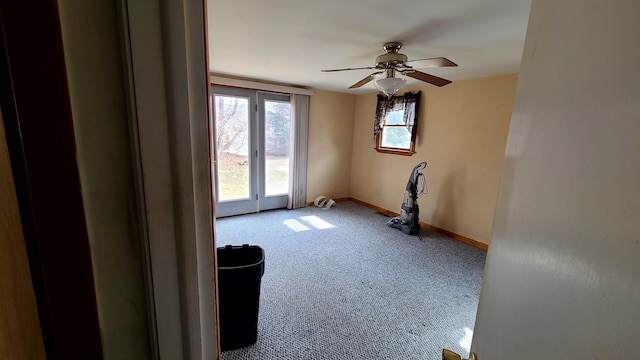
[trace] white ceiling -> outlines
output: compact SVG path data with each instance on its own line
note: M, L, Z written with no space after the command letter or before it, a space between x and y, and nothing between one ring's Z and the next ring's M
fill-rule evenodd
M347 90L349 86L370 74L373 70L359 70L329 73L322 73L320 69L373 66L375 57L383 53L382 44L389 41L403 42L402 52L411 60L432 57L446 57L458 64L457 68L429 68L422 71L454 81L517 72L521 59L531 0L268 0L208 0L209 46L211 72L220 74L356 94L376 91L371 83L359 89ZM408 78L408 86L424 83Z

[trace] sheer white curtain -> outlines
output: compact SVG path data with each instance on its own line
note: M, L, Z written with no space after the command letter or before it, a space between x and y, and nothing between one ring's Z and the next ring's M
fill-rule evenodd
M291 152L289 168L289 190L288 209L294 209L306 206L307 162L308 143L309 113L310 96L297 94L292 94L291 99L292 118L291 121Z

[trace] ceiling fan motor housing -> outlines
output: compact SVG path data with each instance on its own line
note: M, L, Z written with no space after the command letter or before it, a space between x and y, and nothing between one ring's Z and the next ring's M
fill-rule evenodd
M389 42L384 44L383 49L386 53L376 57L376 63L375 67L381 69L386 69L393 68L397 66L401 66L408 61L408 57L404 54L399 53L400 48L402 47L402 43L398 42Z
M383 54L376 57L376 63L375 68L388 68L398 66L402 66L409 58L404 54L391 52L389 53Z

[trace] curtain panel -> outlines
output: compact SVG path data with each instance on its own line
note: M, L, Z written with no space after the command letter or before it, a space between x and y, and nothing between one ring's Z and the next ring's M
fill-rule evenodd
M415 115L419 105L421 95L421 91L414 93L416 94L408 92L403 95L390 98L379 94L377 96L377 104L375 117L373 135L374 143L375 145L378 137L382 131L386 117L393 111L404 110L403 115L403 121L413 140L415 139L416 125L415 123L417 120Z
M308 143L309 113L310 95L291 94L291 104L292 112L291 127L291 152L289 168L289 185L288 208L291 209L306 207L307 163Z

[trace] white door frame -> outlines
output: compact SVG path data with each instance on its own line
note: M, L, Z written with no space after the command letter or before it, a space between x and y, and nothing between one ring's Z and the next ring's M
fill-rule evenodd
M150 307L154 357L162 359L219 359L218 332L216 328L217 303L215 285L215 255L213 206L209 149L208 95L209 91L206 37L206 5L204 0L121 0L122 30L127 69L135 162L138 171L142 222L147 239Z

